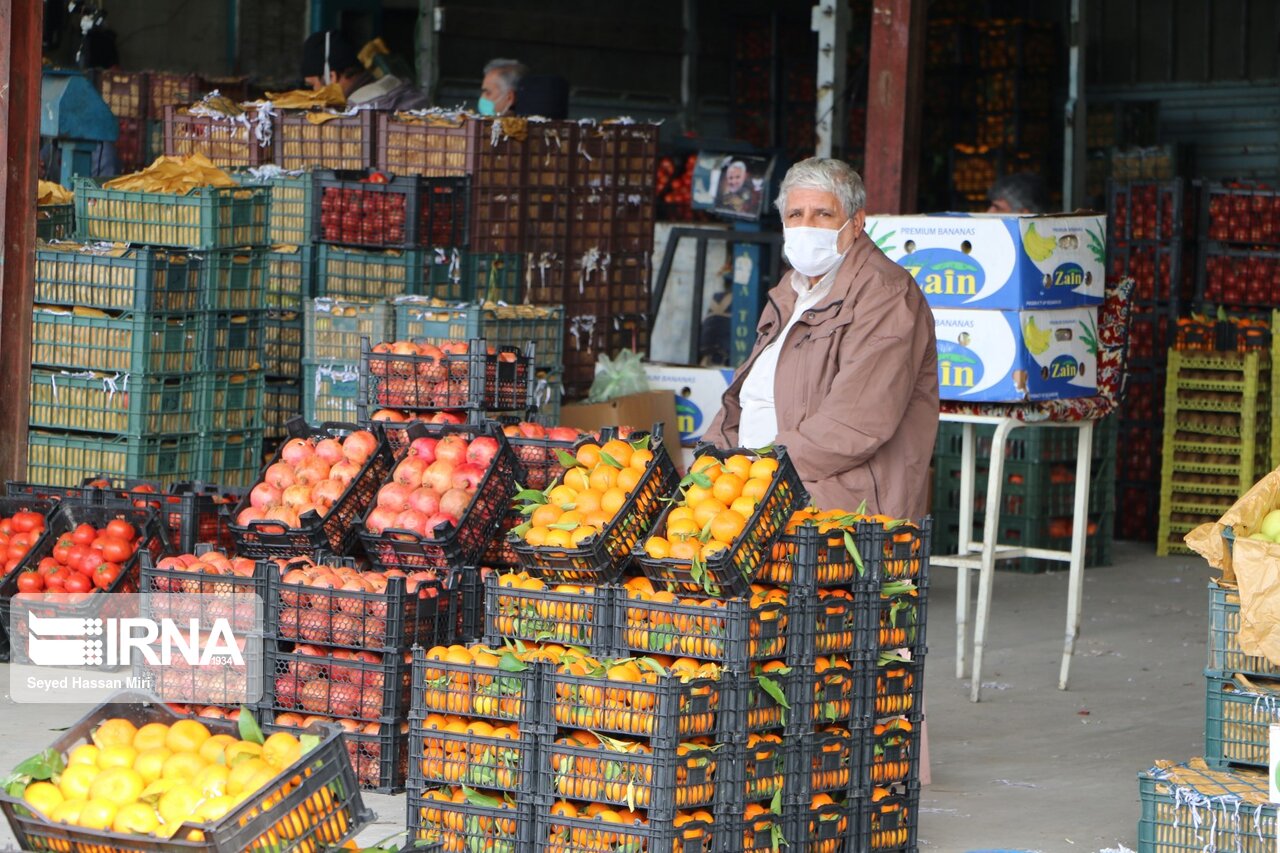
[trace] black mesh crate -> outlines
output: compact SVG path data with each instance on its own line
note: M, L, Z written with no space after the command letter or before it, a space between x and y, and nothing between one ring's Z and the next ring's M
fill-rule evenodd
M259 709L259 722L265 725L302 731L301 721L309 719L327 725L337 725L343 729L343 741L360 789L369 792L391 794L403 792L408 778L410 734L408 721L389 719L365 722L292 712L276 712L270 709Z
M922 746L920 735L923 717L917 710L909 716L894 716L854 730L858 735L854 741L854 766L852 784L865 792L879 786L919 781L919 770Z
M891 650L903 648L923 650L926 642L928 584L917 585L908 581L889 581L882 584L865 584L855 587L859 623L854 645L855 650L868 649Z
M93 488L85 486L57 486L23 482L10 480L5 482L5 492L6 496L52 501L67 499L78 501L98 502L97 493Z
M643 573L656 583L673 583L682 589L714 595L728 594L737 595L749 594L751 580L770 553L774 539L783 532L794 511L807 502L807 493L784 447L774 446L772 455L779 462L772 482L740 535L729 547L704 560L692 561L648 556L642 543L638 543L633 553ZM735 454L757 457L756 452L742 449L721 450L710 447L700 448L698 456L709 456L722 461ZM672 503L653 526L654 531L664 531ZM681 487L695 483L698 475L694 473L685 477Z
M199 316L200 344L203 355L203 365L206 370L231 372L258 371L262 369L265 349L265 333L267 313L264 309L239 312L204 312Z
M869 848L850 846L854 822L860 813L861 800L841 797L830 803L813 806L809 800L788 802L784 806L784 826L783 835L789 847L811 853L843 853L851 848L861 853Z
M727 810L717 819L718 850L724 853L776 853L787 848L784 832L784 820L782 815L769 809L766 804L744 804L742 809Z
M549 642L583 647L591 654L608 654L613 648L613 590L607 587L575 586L565 592L549 588L541 580L513 574L500 576L490 575L485 587L485 638L490 645L500 645L507 640L521 640L529 642Z
M851 718L857 725L888 716L918 714L922 709L924 665L924 648L918 648L912 656L900 652L882 652L875 656L854 662L856 688ZM815 713L821 709L815 707Z
M531 436L519 433L513 434L508 431L508 441L517 460L517 475L521 484L528 488L541 490L548 486L564 473L565 469L560 452L573 456L579 440L555 439L545 435Z
M408 427L407 436L410 442L419 437L439 437L445 435L461 435L470 440L480 436L489 436L497 439L499 447L463 516L456 525L446 524L435 527L436 538L426 538L415 532L390 528L375 534L362 530L360 534L366 553L373 564L382 569L396 568L408 571L426 568L446 568L476 565L507 509L515 488L515 461L501 429L492 424L475 426L441 425L429 429L415 422ZM394 472L390 471L372 488L375 492L382 484L389 482Z
M424 354L394 352L391 345L383 343L371 346L366 338L361 345L361 402L373 409L384 407L410 411L465 410L523 410L530 406L531 381L533 377L534 352L531 347L521 351L514 347L502 347L490 352L483 338L456 343L451 350Z
M714 853L716 841L716 826L713 822L697 817L691 812L683 812L673 818L661 819L651 818L644 822L634 821L630 823L607 821L598 816L590 817L583 811L572 817L565 807L553 802L540 804L531 850L541 853L610 853L614 851L644 851L648 853Z
M859 720L855 713L871 702L866 696L869 663L858 661L852 662L840 654L817 659L813 664L798 665L794 668L800 673L795 684L795 692L791 702L793 709L793 725L803 725L805 720L814 725L828 725Z
M855 767L854 761L866 736L866 729L853 729L839 725L818 728L809 732L788 736L785 746L786 775L794 790L808 798L817 793L841 794L849 792L853 784Z
M151 662L143 656L136 656L130 669L133 682L163 698L167 703L190 706L189 713L211 716L218 712L205 710L210 706L222 709L225 718L226 710L256 706L262 695L266 665L264 644L259 634L249 634L255 627L252 621L253 609L242 601L227 609L225 617L237 633L242 661L212 661L205 664L185 665L185 661L175 659L171 663ZM187 596L147 597L138 615L158 621L168 618L185 627L193 619L222 616L213 606L186 601ZM201 621L200 628L210 631L213 621Z
M859 523L855 538L860 564L859 575L863 580L872 581L908 580L920 583L927 578L931 545L932 519L927 517L918 524L909 521L880 524L868 522Z
M671 593L642 596L624 588L617 588L613 605L612 624L617 626L619 648L631 652L722 661L732 666L743 667L748 661L781 658L786 655L789 636L802 636L791 624L793 609L788 603L744 598L723 599L689 598L678 599Z
M677 810L710 807L716 799L717 787L729 773L720 770L729 763L722 760L722 752L707 746L683 743L650 745L622 743L601 738L590 732L579 731L543 744L539 752L539 785L542 796L600 802L648 811L650 819L673 818Z
M547 703L547 684L541 665L522 662L502 650L485 653L478 663L471 652L462 660L448 661L449 651L441 646L426 650L413 650L412 696L411 711L415 717L438 714L474 716L532 726L542 721L542 712Z
M920 795L919 783L912 783L904 786L874 787L868 795L854 798L857 806L856 817L852 830L851 845L853 849L870 853L910 850L917 849Z
M461 611L457 623L457 642L473 642L483 635L485 628L486 598L484 573L493 571L487 563L485 568L467 567L460 571L453 573L453 581L457 586Z
M798 525L790 532L784 532L773 544L770 555L759 568L754 579L758 583L800 587L832 587L852 584L860 575L853 555L857 549L854 533L835 521L806 521Z
M511 509L507 511L494 533L480 561L482 565L496 569L512 569L518 566L518 558L509 541L508 534L528 519L518 510ZM480 589L481 605L483 605L484 592ZM517 472L518 483L520 476Z
M808 699L813 689L813 666L788 666L780 661L752 665L749 671L733 674L726 686L726 694L731 696L733 707L732 724L725 727L730 730L752 733L786 729L807 729L811 724L809 710L811 703Z
M557 671L546 674L554 693L554 720L557 725L627 736L672 739L715 734L722 713L731 715L732 700L722 696L729 691L720 681L708 678L693 678L686 682L676 675L662 675L650 680L626 681L604 676L575 675Z
M235 508L232 514L235 521L230 527L241 553L247 556L265 558L292 557L322 549L341 555L347 553L357 540L358 520L373 501L378 488L392 468L391 450L384 437L375 429L373 433L378 442L375 449L339 499L324 517L308 512L298 528L287 528L277 521L257 520L240 523L241 516L250 506L247 495ZM359 430L354 424L326 423L313 427L298 417L285 424L290 438L313 438L317 440L343 436ZM280 451L276 452L271 464L280 461Z
M308 653L313 650L332 651L323 647L301 649L282 642L279 649L268 648L262 705L278 713L292 711L374 723L384 718L402 718L408 715L411 683L411 653L392 650L368 652L381 660L375 662L358 659L346 659Z
M201 625L211 625L215 618L226 618L236 632L258 631L264 610L248 597L257 595L265 608L270 573L266 564L258 563L251 576L220 574L211 564L201 561L192 562L176 558L156 558L147 552L140 554L140 572L139 591L145 598L150 612L171 617L185 625L188 619L198 619ZM162 594L162 599L151 599L152 594Z
M762 734L752 733L745 736L735 735L736 741L719 745L719 752L726 767L724 781L730 788L722 793L721 802L728 804L768 803L783 793L787 778L786 743L781 735L772 732Z
M443 785L461 785L520 794L534 794L537 786L537 742L532 732L520 733L515 723L493 726L480 720L460 731L440 723L433 714L427 718L411 720L410 757L410 779L415 790Z
M123 311L186 313L199 310L203 255L192 251L147 247L124 247L91 243L63 243L38 247L36 252L34 302L48 305L73 305Z
M503 851L514 853L533 849L534 823L534 809L531 800L495 791L475 790L459 785L434 787L423 790L412 788L408 796L408 837L410 845L439 843L448 851ZM419 850L417 845L405 849Z
M313 172L312 238L327 243L379 248L413 248L419 245L419 224L422 178L415 175L395 175L365 170L339 170L321 169Z

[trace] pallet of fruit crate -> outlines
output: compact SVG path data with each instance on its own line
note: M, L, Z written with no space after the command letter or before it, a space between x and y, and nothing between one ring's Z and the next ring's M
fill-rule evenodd
M36 239L43 241L52 241L71 240L74 235L74 204L70 202L65 204L39 204L36 209Z
M315 287L315 247L308 243L300 244L275 244L267 256L267 287L264 299L266 308L278 310L301 311L306 300L312 297ZM273 212L272 222L276 218Z
M164 112L164 154L169 157L202 154L219 168L256 167L273 162L273 117L270 110L254 104L245 103L238 115L225 115L208 112L201 114L193 113L189 106L168 106ZM266 239L257 241L258 246L266 243Z
M375 165L378 169L397 173L453 177L470 176L475 186L518 190L527 185L529 139L537 135L537 131L508 133L508 122L500 119L470 116L465 113L433 109L424 115L386 114L377 116L377 153ZM546 126L562 134L570 132L574 122L547 122ZM561 148L566 157L573 147L566 142ZM529 130L521 122L510 128Z
M453 304L433 297L409 296L394 300L395 324L394 336L398 339L467 340L483 338L495 346L522 346L534 342L536 365L559 367L563 346L563 306L506 305L489 302L478 304Z
M1267 771L1244 768L1217 770L1209 769L1201 758L1181 764L1164 761L1138 775L1141 806L1138 834L1139 850L1201 850L1206 848L1254 853L1269 851L1278 826L1276 805L1267 805Z
M75 181L77 235L80 239L93 242L102 241L196 249L231 249L243 246L268 246L269 192L264 188L236 188L199 187L184 194L156 193L105 188L95 179L80 178Z
M423 254L417 250L375 250L320 244L317 248L315 291L316 296L367 301L376 301L420 292L423 272Z
M31 428L28 435L27 476L31 481L56 486L77 486L84 480L84 471L95 470L120 479L139 479L171 481L189 478L195 469L197 453L197 436L193 434L149 434L141 436L78 433Z
M459 178L430 178L409 174L396 175L376 171L323 169L313 172L314 192L312 231L314 239L329 243L375 248L464 247L468 244L467 231L469 224L469 182Z
M519 640L530 643L547 642L576 646L595 654L609 654L613 649L613 590L609 588L567 584L552 586L523 572L489 576L485 586L485 641L492 646L502 646L506 641Z
M372 502L379 484L392 467L391 451L383 436L347 423L327 423L311 426L299 418L286 424L290 438L280 449L264 471L264 477L234 509L232 529L242 554L262 558L292 557L322 549L341 556L356 542L356 521ZM306 509L300 514L282 503L283 489L296 481L300 466L309 480L336 479L333 502L321 512ZM340 478L329 477L334 466L342 466ZM329 457L336 460L332 466L324 460Z
M681 810L673 816L661 818L623 810L627 816L625 820L620 816L618 821L604 821L598 816L601 806L577 808L572 801L546 799L538 805L534 841L537 850L593 850L701 851L714 849L717 825L707 809Z
M420 718L416 716L410 720L409 769L410 788L417 791L448 785L463 785L473 789L482 789L529 795L536 793L538 784L538 742L534 731L522 731L516 722L432 713Z
M624 441L610 432L602 432L600 444L590 439L580 442L574 454L577 465L570 468L541 494L529 489L516 497L540 505L530 513L528 530L515 529L507 538L525 570L546 580L600 584L616 581L640 539L648 532L661 509L661 500L675 489L676 471L662 441L664 425L656 423L649 434L634 434ZM588 491L599 496L598 525L584 523L566 534L561 542L548 541L566 506ZM535 531L546 531L544 535L530 538ZM585 528L589 531L585 536L575 531Z
M505 512L515 489L515 458L497 425L443 425L430 428L415 422L407 428L410 443L421 440L420 449L406 456L378 483L376 498L363 519L359 535L369 559L377 568L409 570L433 568L448 569L477 563Z
M1028 465L1026 473L1009 472L1001 492L1001 516L1025 516L1030 515L1053 516L1071 515L1074 511L1076 486L1074 465ZM958 513L965 502L961 481L962 468L959 462L944 458L935 458L933 510L940 516ZM1100 513L1114 510L1115 459L1113 454L1109 459L1092 463L1087 507L1090 513ZM973 498L975 518L984 518L986 509L985 494ZM986 484L989 472L986 467L978 467L975 472L976 482Z
M1234 182L1230 184L1206 183L1203 188L1205 201L1202 207L1201 234L1209 241L1253 246L1280 244L1280 192L1264 185L1252 185L1246 182Z
M280 649L268 649L263 699L262 705L278 713L291 711L371 722L404 718L408 715L411 687L411 652L388 649L368 650L342 650L316 645L279 642Z
M926 517L918 523L905 520L876 520L860 514L837 511L818 512L806 509L795 512L754 578L756 582L808 588L845 585L858 580L887 582L893 580L918 582L927 578L933 525L932 518Z
M262 640L255 617L260 614L256 599L223 594L217 596L217 604L198 605L191 601L192 596L171 595L147 595L141 599L138 616L158 622L166 620L203 631L213 631L219 626L230 626L237 644L238 660L229 655L223 655L224 660L189 663L182 656L174 656L169 663L148 660L145 655L135 655L129 670L134 684L141 685L175 706L193 706L197 712L212 707L225 709L254 708L263 696L270 642ZM210 717L217 711L207 711L199 716ZM208 617L206 621L198 621L202 615Z
M374 111L359 108L348 112L332 110L310 111L309 110L280 110L276 120L275 154L277 163L285 170L339 169L363 170L372 165L374 154Z
M261 371L263 364L267 311L262 310L206 312L199 314L200 342L203 367L207 370L220 371Z
M40 308L33 312L32 347L32 363L40 366L64 368L76 371L95 371L110 374L152 375L163 374L193 374L204 368L204 361L201 315L127 313L112 317L96 309L75 309L71 310Z
M204 254L186 250L87 243L62 242L38 247L36 254L34 299L38 304L80 306L120 311L191 313L201 309L201 275L204 265Z
M263 809L263 796L250 796L238 805L206 810L208 818L185 820L166 841L141 831L157 824L158 818L149 806L140 818L134 809L136 834L53 822L30 804L34 796L28 788L26 800L6 794L0 795L0 806L20 846L34 850L88 849L154 853L179 845L194 851L253 850L271 849L298 850L341 845L373 820L373 814L365 808L338 728L309 731L319 743L295 760L287 761L293 752L283 743L280 768L268 763L260 787L271 792L276 802L268 809ZM64 763L73 752L95 742L123 742L144 727L154 723L167 727L171 735L179 725L192 727L183 733L195 737L212 732L238 742L242 738L237 724L217 720L193 725L148 693L124 691L92 710L48 747ZM260 747L261 736L253 738L254 746ZM291 839L281 846L280 837Z
M459 410L480 411L508 411L529 409L535 355L531 344L522 349L514 347L489 347L484 339L465 341L445 341L438 347L433 344L404 341L372 343L366 338L361 341L361 401L371 409L388 408L416 411Z
M362 338L378 341L387 340L392 330L392 314L390 306L383 302L358 302L323 297L305 301L304 357L314 360L354 362L360 358Z
M96 87L114 116L118 117L141 119L147 115L149 88L147 80L148 72L136 71L103 70L96 73Z
M199 376L121 376L114 374L78 373L37 369L32 369L29 425L45 429L108 433L113 435L182 434L196 431L201 398L201 381Z
M856 800L858 808L852 827L851 840L854 849L865 850L908 850L917 849L920 807L920 793L919 782L913 782L903 785L875 786Z
M1110 243L1130 244L1136 241L1165 241L1178 240L1188 235L1193 222L1186 215L1186 190L1181 178L1168 181L1153 181L1111 182L1108 189L1108 218Z
M1240 765L1267 768L1269 760L1270 726L1277 721L1277 702L1280 698L1280 681L1206 669L1205 760L1212 766Z

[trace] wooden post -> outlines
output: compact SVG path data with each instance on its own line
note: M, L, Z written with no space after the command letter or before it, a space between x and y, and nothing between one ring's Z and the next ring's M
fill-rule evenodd
M0 0L0 150L5 158L4 184L0 189L0 221L4 234L0 245L0 480L25 477L29 411L35 217L42 46L42 5L32 0Z
M891 214L915 212L917 198L921 88L925 43L925 0L874 0L872 13L868 84L868 101L865 178L868 212Z

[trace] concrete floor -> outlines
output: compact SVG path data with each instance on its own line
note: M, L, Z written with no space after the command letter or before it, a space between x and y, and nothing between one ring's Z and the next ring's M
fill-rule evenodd
M1056 686L1065 618L1066 574L997 574L983 677L985 688L981 704L968 702L968 683L954 678L954 571L939 569L932 579L926 693L933 782L922 794L919 838L921 850L955 853L990 850L1092 853L1136 847L1138 800L1135 774L1160 758L1183 759L1202 753L1208 567L1198 557L1155 558L1151 547L1124 543L1115 548L1115 565L1086 572L1082 634L1071 670L1071 689L1061 693ZM0 722L0 769L10 768L79 717L83 708L7 704L7 694ZM366 803L379 813L379 821L360 835L361 843L377 842L405 826L405 797L366 795ZM0 847L14 843L6 825L0 828ZM7 675L0 671L0 688L7 692Z

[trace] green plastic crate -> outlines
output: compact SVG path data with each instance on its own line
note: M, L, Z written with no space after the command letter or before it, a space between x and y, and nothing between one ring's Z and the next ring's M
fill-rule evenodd
M310 245L286 246L277 245L268 253L267 260L268 265L265 304L268 309L301 312L306 300L312 297L314 291L315 247Z
M197 430L218 432L234 430L260 429L264 426L263 417L265 402L265 378L261 371L241 373L205 373L200 378L200 397L201 403L197 425Z
M1070 515L1074 512L1075 484L1075 466L1074 461L1054 463L1004 462L1005 480L1001 490L1002 514L1008 516L1031 516L1040 517ZM958 513L961 505L960 475L962 466L958 459L941 457L934 460L934 513ZM1115 506L1115 457L1092 462L1088 512L1097 513L1112 510ZM989 471L985 465L978 465L975 472L979 502L985 494ZM976 518L982 517L982 507L980 502L975 509Z
M255 311L264 309L268 274L267 253L265 249L247 247L234 250L209 251L202 253L201 275L202 309L210 311Z
M361 354L361 340L366 338L373 344L389 340L393 331L391 306L383 302L359 302L321 297L308 301L304 315L304 356L308 359L318 361L358 362Z
M27 481L59 486L79 485L89 471L115 479L143 479L163 482L196 479L197 435L101 436L31 429L28 434L28 456Z
M1236 673L1280 680L1280 666L1272 663L1265 657L1249 655L1244 652L1237 639L1240 623L1240 602L1238 589L1220 586L1216 580L1208 582L1209 600L1208 667L1220 673Z
M301 379L287 379L273 378L266 381L265 388L263 419L265 440L272 440L285 437L287 433L285 426L288 420L302 415Z
M238 312L206 312L201 315L201 343L205 356L204 366L206 370L235 372L240 371L256 371L262 369L264 355L266 312L259 310Z
M207 482L215 482L224 487L248 488L257 481L263 466L263 428L248 430L224 431L212 431L201 433L198 439L197 463L198 479Z
M1233 765L1267 767L1269 760L1269 730L1272 723L1280 723L1280 682L1256 677L1245 682L1234 679L1231 674L1207 668L1206 673L1205 758L1211 766Z
M302 399L303 415L307 423L315 425L330 421L353 423L357 421L360 384L358 363L315 362L304 359L302 366Z
M47 241L60 240L70 240L74 233L74 203L62 204L38 205L36 209L36 239Z
M522 302L524 259L521 254L478 253L457 249L429 249L424 252L423 294L449 303L472 302L501 302L512 304Z
M62 243L38 247L35 256L35 279L34 300L37 304L92 307L108 310L125 311L187 313L201 308L201 285L202 255L186 250L140 247L113 248L96 244Z
M562 408L564 392L562 380L557 374L552 376L540 376L535 379L533 391L533 401L536 408L534 420L545 426L559 426Z
M292 312L269 311L267 315L264 340L263 371L267 376L297 380L300 376L303 347L304 320L300 313Z
M158 377L144 375L109 375L33 370L32 377L30 425L41 428L137 436L152 434L181 434L195 431L201 402L200 379L197 375Z
M282 172L273 169L260 169L238 170L232 174L241 186L269 188L271 203L269 242L273 245L294 245L305 244L311 242L313 184L311 174L303 172Z
M1202 853L1207 850L1230 851L1234 853L1273 853L1276 844L1277 806L1264 803L1268 797L1267 772L1248 769L1225 771L1191 768L1184 764L1168 769L1155 768L1138 774L1141 807L1138 828L1138 853ZM1171 772L1184 775L1184 785L1170 779Z
M563 305L461 305L451 306L430 297L402 297L394 301L395 320L393 337L397 339L468 340L483 338L492 346L514 346L523 351L527 343L534 342L535 365L554 371L562 366L564 334Z
M1067 551L1072 547L1070 538L1049 537L1047 527L1048 519L1003 519L997 531L999 543L1003 545L1018 545ZM1096 526L1096 532L1086 537L1085 568L1093 568L1112 565L1113 559L1114 531L1114 513L1107 512L1090 516L1090 522ZM934 514L934 554L956 553L959 546L959 525L958 514ZM1067 562L1051 561L1028 557L1002 559L997 561L997 569L1030 573L1067 570ZM978 542L983 535L982 523L975 523L970 542Z
M33 312L32 363L41 366L108 373L149 374L189 374L204 367L200 315L126 314L115 317L92 317L40 309Z
M211 249L268 245L270 192L265 188L198 188L184 195L105 189L96 180L81 178L75 181L75 213L78 240L105 241L180 248Z
M315 292L317 296L362 301L386 300L402 295L419 293L422 285L422 253L417 250L367 250L321 244L317 251Z
M1066 462L1074 464L1077 457L1078 429L1040 427L1015 429L1005 441L1005 462ZM1115 457L1119 418L1113 415L1099 421L1094 425L1092 458L1106 459ZM939 423L935 447L935 456L960 458L963 448L963 424ZM979 460L989 459L995 426L975 425L975 451Z

